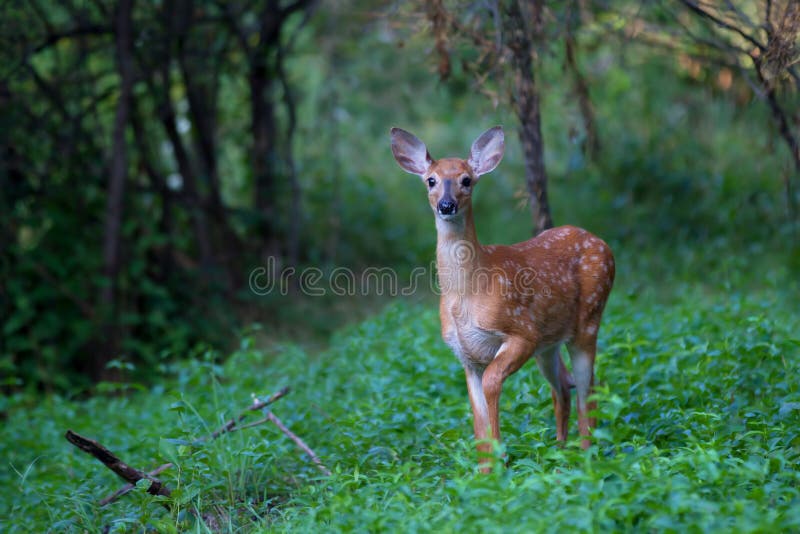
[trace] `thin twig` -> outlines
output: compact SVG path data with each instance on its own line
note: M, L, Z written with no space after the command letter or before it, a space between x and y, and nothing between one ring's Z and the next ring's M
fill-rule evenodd
M290 391L290 387L285 387L263 401L258 401L252 404L237 417L226 422L223 426L213 433L199 440L199 442L209 441L215 439L223 434L256 426L272 420L267 417L245 425L237 426L241 421L249 412L260 410L284 396ZM100 506L105 506L117 500L134 489L135 485L130 483L111 494L98 501ZM147 473L145 478L151 478L172 467L173 463L166 463Z
M260 419L245 425L240 426L233 430L243 430L245 429L254 427L270 421L270 419L265 417L265 418Z
M725 21L711 13L701 8L696 2L689 0L680 0L689 10L693 11L699 15L708 19L718 26L726 30L736 33L755 46L762 52L765 50L765 46L752 36L749 35L739 28Z
M115 492L100 500L98 504L102 507L110 504L131 491L135 488L134 484L129 483L119 489ZM166 463L147 473L148 477L154 477L166 470L174 466L172 463Z
M300 438L290 430L285 425L281 420L270 411L266 411L266 417L278 427L284 434L295 442L295 444L305 452L322 472L330 477L331 473L311 448Z
M225 433L233 430L239 422L241 422L246 416L248 412L260 410L284 396L291 390L288 386L275 393L267 399L263 401L259 401L255 402L242 412L235 418L228 420L224 425L202 440L200 441L207 441L216 438Z

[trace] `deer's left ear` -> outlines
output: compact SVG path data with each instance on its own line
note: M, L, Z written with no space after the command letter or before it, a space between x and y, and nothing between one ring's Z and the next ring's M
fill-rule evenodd
M497 167L503 156L504 150L504 134L501 126L497 126L488 130L479 136L474 142L471 148L468 163L477 177L490 172Z

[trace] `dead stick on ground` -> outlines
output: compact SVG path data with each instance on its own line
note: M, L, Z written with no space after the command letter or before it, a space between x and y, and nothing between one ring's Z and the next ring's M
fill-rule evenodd
M266 417L271 421L286 435L295 442L295 444L310 456L312 460L322 472L329 476L332 474L325 466L311 448L300 438L285 426L281 420L270 411L266 411Z
M109 450L98 442L94 440L87 438L68 430L65 436L67 440L75 446L99 460L107 467L120 477L130 483L135 485L139 480L146 479L152 482L147 492L154 495L169 496L170 492L159 480L151 476L147 473L131 467L122 461ZM169 508L168 503L162 503L165 507Z
M249 406L246 410L242 411L237 417L228 421L220 428L202 440L205 441L215 439L221 435L234 429L238 423L244 419L248 412L260 410L284 396L289 392L289 387L287 386L275 393L267 399L263 401L258 401Z
M243 420L249 412L259 410L271 404L287 394L291 389L287 386L272 395L263 401L257 401L241 412L237 417L230 420L217 430L211 434L201 439L200 441L209 441L215 439L224 434L240 429L249 428L271 420L268 417L237 428L237 424ZM111 494L98 501L100 506L105 506L113 502L133 490L136 485L130 483ZM150 478L172 467L173 463L166 463L147 474Z
M99 506L103 507L115 501L131 491L135 488L135 485L129 483L124 486L112 494L111 494L99 501ZM147 473L148 477L154 477L174 466L172 463L166 463Z

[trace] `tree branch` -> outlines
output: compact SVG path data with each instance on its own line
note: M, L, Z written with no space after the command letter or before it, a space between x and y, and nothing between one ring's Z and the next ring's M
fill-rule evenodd
M800 175L800 144L792 131L789 120L786 113L780 105L776 96L774 87L764 78L758 58L753 58L756 66L756 71L759 81L764 88L767 101L774 119L777 123L780 134L786 142L791 153L796 174Z
M62 31L49 33L44 41L32 48L26 55L26 57L36 54L52 46L65 39L83 36L88 36L111 35L112 29L109 25L92 24L84 26L79 26Z
M223 434L259 425L271 420L269 416L243 426L237 426L240 421L250 412L260 410L266 407L284 396L290 391L289 387L285 387L263 401L255 402L235 418L228 421L219 429L208 436L199 440L201 442L215 439ZM100 506L105 506L115 501L132 490L135 486L135 482L130 480L130 483L111 494L98 501ZM146 478L152 479L157 475L166 470L174 466L172 463L165 463L146 474ZM68 430L68 435L72 432ZM72 442L68 436L68 440Z
M285 426L281 420L270 411L266 411L266 417L272 422L288 437L309 456L318 468L325 474L330 477L331 473L311 448L300 438Z
M230 432L235 429L236 425L244 419L249 412L260 410L273 403L290 392L290 388L287 386L272 395L267 399L263 401L257 401L241 412L238 416L227 421L223 426L201 441L206 441L214 439L225 433Z
M127 465L108 449L97 441L90 439L68 430L65 435L65 438L76 447L93 456L121 478L134 485L143 479L151 480L151 484L147 491L153 495L159 495L167 497L171 494L169 489L164 486L160 481L144 472ZM168 503L162 504L169 509Z
M719 18L713 14L703 9L695 2L691 0L680 0L687 8L701 16L711 21L718 26L724 29L735 33L758 48L761 52L765 51L766 47L753 37L735 26Z
M131 491L136 487L135 484L129 483L124 486L113 493L102 499L97 503L102 507L107 505L117 500ZM146 474L146 478L150 479L173 467L173 463L166 463L147 473Z

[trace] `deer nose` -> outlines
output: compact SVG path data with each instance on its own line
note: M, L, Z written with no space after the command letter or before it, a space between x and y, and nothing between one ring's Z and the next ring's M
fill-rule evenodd
M455 214L457 210L457 204L453 201L448 199L444 199L439 201L437 206L439 213L444 215Z

